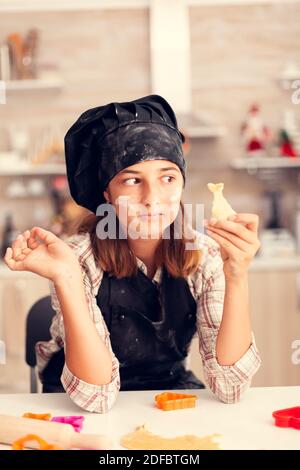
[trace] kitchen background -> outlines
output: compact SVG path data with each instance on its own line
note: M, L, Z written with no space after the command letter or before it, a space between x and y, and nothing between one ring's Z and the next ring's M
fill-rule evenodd
M64 175L63 135L83 110L113 101L125 101L152 93L160 93L170 100L178 114L179 124L187 137L185 148L188 172L184 201L194 203L204 202L206 217L210 214L211 196L206 187L207 181L224 182L226 196L236 211L259 213L262 249L252 264L250 275L250 300L254 332L264 363L252 384L259 386L300 384L300 301L300 95L297 91L300 81L300 1L230 1L178 0L68 1L0 0L1 73L0 78L0 241L3 251L12 235L38 224L64 237L72 231L73 223L83 212L70 201ZM48 294L48 281L28 273L12 273L0 262L0 336L2 352L0 363L0 392L25 392L29 390L29 369L25 362L25 323L28 310L37 299ZM196 338L191 348L190 365L201 377L202 372Z

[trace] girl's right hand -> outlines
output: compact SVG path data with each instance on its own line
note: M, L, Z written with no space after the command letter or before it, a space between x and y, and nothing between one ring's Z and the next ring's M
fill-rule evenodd
M12 245L12 247L7 248L4 260L7 266L13 271L29 271L46 278L56 283L59 279L74 273L74 270L80 272L80 266L77 258L72 250L64 241L60 239L51 232L39 227L35 227L30 230L26 230L23 234L19 235Z

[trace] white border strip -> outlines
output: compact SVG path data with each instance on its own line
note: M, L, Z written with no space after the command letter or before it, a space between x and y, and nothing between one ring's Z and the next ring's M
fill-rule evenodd
M51 0L53 1L45 0L0 0L0 12L25 12L34 11L38 12L43 11L76 11L80 10L123 9L129 9L148 8L150 4L150 0Z
M245 6L254 5L275 4L280 4L284 5L289 3L290 4L300 4L300 0L187 0L188 6L213 6L217 5L224 6L236 5Z
M89 10L114 9L128 9L149 8L151 4L151 0L50 0L0 0L0 12L19 12L21 13L31 11L66 11ZM237 5L242 6L272 4L300 4L300 0L186 0L187 6L224 6ZM172 3L172 2L177 0L170 0L170 8Z

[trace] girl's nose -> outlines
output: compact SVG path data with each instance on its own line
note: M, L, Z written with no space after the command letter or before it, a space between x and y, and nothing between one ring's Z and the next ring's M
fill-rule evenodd
M147 206L153 206L159 204L160 204L160 197L159 190L152 185L151 187L150 185L145 188L142 195L142 204L146 205Z

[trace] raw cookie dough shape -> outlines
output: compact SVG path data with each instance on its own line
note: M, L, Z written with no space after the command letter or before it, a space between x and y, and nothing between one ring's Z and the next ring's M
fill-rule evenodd
M174 438L165 438L154 434L148 431L144 425L136 428L135 431L126 435L121 438L121 445L130 450L216 450L220 449L219 444L213 441L214 438L221 437L217 434L201 437L193 435L188 435L178 436Z
M208 188L213 194L212 217L218 220L226 220L230 216L236 214L230 205L226 200L223 195L224 183L220 183L214 184L209 182L207 185Z

